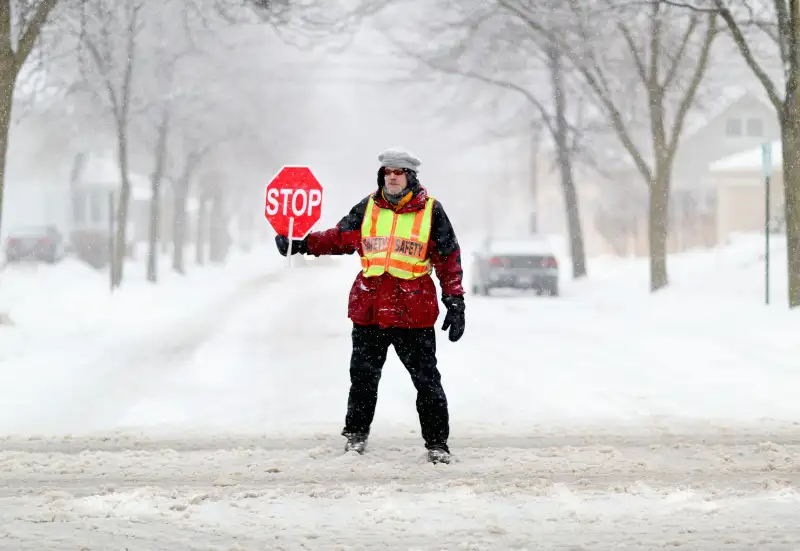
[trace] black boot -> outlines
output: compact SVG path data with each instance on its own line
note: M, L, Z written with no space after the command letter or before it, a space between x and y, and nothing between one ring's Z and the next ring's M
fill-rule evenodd
M344 450L346 452L354 451L360 454L364 454L367 442L367 435L360 433L342 433L347 439Z
M427 456L429 462L436 464L440 463L449 464L451 460L451 457L449 449L446 445L434 445L429 447Z

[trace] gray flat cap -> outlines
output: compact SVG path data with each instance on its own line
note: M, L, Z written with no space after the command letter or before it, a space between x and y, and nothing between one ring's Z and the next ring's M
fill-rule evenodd
M421 162L414 154L404 148L396 147L392 147L385 150L378 155L378 159L382 167L405 168L417 172Z

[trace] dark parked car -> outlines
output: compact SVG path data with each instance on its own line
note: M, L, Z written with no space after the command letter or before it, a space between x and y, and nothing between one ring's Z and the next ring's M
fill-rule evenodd
M26 260L33 260L50 263L54 263L62 259L65 253L65 247L63 235L54 226L32 226L10 231L6 244L6 260L10 263Z
M500 239L488 239L480 250L475 253L472 268L472 292L479 295L488 295L491 289L506 288L533 290L538 294L559 296L559 265L552 247L544 238L530 238Z

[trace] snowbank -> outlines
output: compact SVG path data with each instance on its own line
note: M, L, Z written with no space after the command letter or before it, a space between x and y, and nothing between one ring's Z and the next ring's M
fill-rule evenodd
M232 288L246 280L272 271L283 263L273 248L260 248L245 254L236 250L225 265L195 266L192 258L187 258L187 276L180 276L171 270L171 260L165 256L160 259L158 284L146 282L146 260L128 261L125 267L125 279L121 287L112 294L110 288L108 272L95 270L71 257L56 265L32 264L13 265L0 272L0 305L10 313L18 327L76 332L106 327L110 324L131 327L180 315L190 314L193 309L201 309L220 292Z
M800 315L779 302L780 242L775 245L775 301L769 308L763 305L758 241L744 237L719 250L693 252L670 258L671 287L650 295L646 260L594 259L589 280L563 283L563 296L554 299L500 292L489 297L467 296L467 333L462 341L451 344L437 327L440 366L447 385L454 428L461 433L509 434L556 426L614 423L653 423L660 419L752 421L766 417L785 420L800 418L798 359L800 355ZM112 299L98 292L94 295L101 312L81 313L71 339L60 338L57 319L45 325L45 339L35 322L47 312L41 302L31 300L28 326L6 330L5 334L28 334L28 356L15 356L0 346L0 369L15 390L0 399L14 405L15 415L0 416L0 431L50 430L57 433L108 430L231 432L264 432L273 436L339 432L347 393L351 325L347 318L347 294L359 266L354 256L313 263L316 267L289 273L279 268L285 260L269 250L220 271L197 272L184 288L170 281L156 288L132 285ZM414 389L395 355L390 354L383 376L375 427L382 434L406 434L417 429ZM271 264L278 264L279 272L266 286L236 285L252 274L265 274ZM56 315L64 319L70 303L56 301Z

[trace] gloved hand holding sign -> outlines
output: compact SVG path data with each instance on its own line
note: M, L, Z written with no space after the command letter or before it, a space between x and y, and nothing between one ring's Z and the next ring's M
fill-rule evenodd
M275 240L279 253L283 256L287 256L290 242L288 237L280 235L276 235ZM303 240L292 240L291 254L308 254L308 248L306 240L302 239Z

